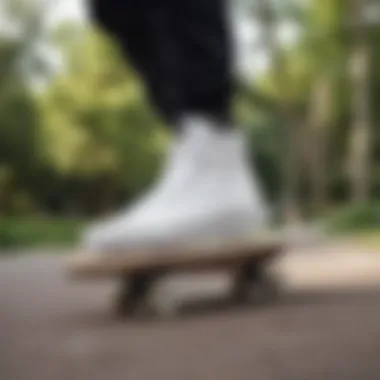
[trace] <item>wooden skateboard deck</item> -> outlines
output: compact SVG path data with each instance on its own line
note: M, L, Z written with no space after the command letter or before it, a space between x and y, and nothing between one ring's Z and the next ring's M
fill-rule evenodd
M275 256L284 248L282 243L273 241L275 242L257 243L247 243L215 245L207 245L200 247L184 249L183 248L164 250L129 252L118 251L101 254L81 253L73 255L68 262L68 269L70 274L74 277L80 278L116 276L120 274L133 273L137 271L157 270L162 269L180 271L209 269L228 266L238 266L248 261L258 261Z
M268 235L270 236L250 237L238 241L212 242L185 249L181 247L134 252L117 251L94 254L82 252L70 257L67 270L70 276L75 279L114 277L121 278L122 282L121 292L117 300L117 308L119 312L133 312L150 302L149 308L162 315L174 314L173 305L169 307L167 301L165 306L156 303L152 304L149 295L158 279L165 275L172 273L221 269L227 269L236 272L235 285L233 291L233 298L241 300L245 299L249 289L253 287L260 288L272 296L276 292L275 281L266 274L266 267L285 250L285 243L280 236Z

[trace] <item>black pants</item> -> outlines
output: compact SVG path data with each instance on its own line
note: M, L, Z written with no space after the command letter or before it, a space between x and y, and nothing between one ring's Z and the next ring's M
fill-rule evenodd
M224 121L230 119L230 103L232 88L230 35L226 14L226 0L92 0L94 20L113 35L123 48L129 59L141 75L147 86L151 99L161 114L173 125L182 114L194 113L201 114Z

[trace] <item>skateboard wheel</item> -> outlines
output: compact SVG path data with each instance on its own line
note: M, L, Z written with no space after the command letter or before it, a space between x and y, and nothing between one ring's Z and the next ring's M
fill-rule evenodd
M252 297L255 302L262 303L270 302L274 300L278 297L279 293L279 283L273 278L269 276L263 276L262 278L254 283L252 287Z
M279 295L279 282L275 280L275 276L265 268L262 268L258 266L247 266L240 271L237 275L233 292L233 298L235 302L242 303L250 302L259 303L265 303L274 300Z
M180 311L181 304L180 300L176 297L165 292L161 293L162 292L158 292L150 296L149 302L150 308L154 314L164 319L173 318L179 315Z

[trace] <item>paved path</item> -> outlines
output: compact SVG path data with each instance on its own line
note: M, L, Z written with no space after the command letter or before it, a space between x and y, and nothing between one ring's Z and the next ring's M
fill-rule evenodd
M212 303L200 310L194 310L177 321L117 321L110 311L109 303L116 284L81 284L68 282L63 273L61 256L35 255L5 258L0 261L0 380L11 380L238 380L380 380L380 255L350 252L350 246L321 253L311 251L308 255L292 254L280 263L279 269L285 277L286 289L282 301L275 305L257 308L251 307L232 308ZM228 284L228 278L223 276L210 279L181 279L177 289L183 289L222 294Z

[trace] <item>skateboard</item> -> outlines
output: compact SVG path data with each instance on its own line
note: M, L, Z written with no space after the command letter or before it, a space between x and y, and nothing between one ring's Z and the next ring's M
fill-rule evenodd
M98 279L106 277L115 277L120 279L120 285L119 292L115 301L115 309L118 314L130 316L141 313L147 313L162 317L172 316L178 314L179 305L168 297L160 297L154 296L156 286L163 277L171 274L220 270L227 270L234 274L230 298L235 303L244 303L254 299L252 295L256 294L256 300L271 301L279 294L280 284L275 275L269 270L276 258L285 252L285 243L278 238L271 237L258 239L249 238L235 242L214 242L185 249L181 247L134 252L113 251L100 254L82 253L76 254L70 257L67 268L69 276L74 280L87 279Z

